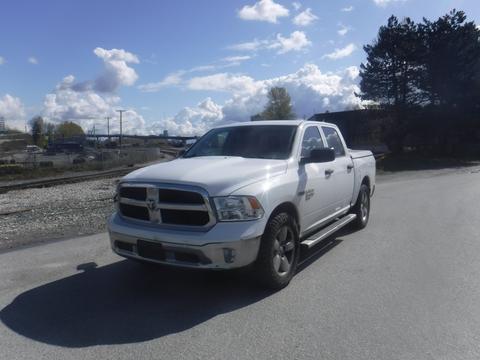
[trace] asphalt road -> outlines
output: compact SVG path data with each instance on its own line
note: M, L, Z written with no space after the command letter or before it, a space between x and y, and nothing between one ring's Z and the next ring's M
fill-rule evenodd
M429 172L389 178L378 185L369 226L365 230L354 233L342 233L305 256L300 270L288 288L276 293L263 291L254 286L240 273L213 273L171 270L163 268L149 270L113 255L108 248L106 234L62 241L0 254L0 359L353 359L480 359L480 172L476 169L463 169L444 173Z

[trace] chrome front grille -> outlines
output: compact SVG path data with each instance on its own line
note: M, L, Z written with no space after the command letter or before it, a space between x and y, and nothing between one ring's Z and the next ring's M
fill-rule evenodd
M166 184L122 183L118 187L118 204L117 208L121 216L131 220L158 226L179 228L180 227L199 230L207 229L215 223L215 217L211 207L208 195L205 190L198 187Z

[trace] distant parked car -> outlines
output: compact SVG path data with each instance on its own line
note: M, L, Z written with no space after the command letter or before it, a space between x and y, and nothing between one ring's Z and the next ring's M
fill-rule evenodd
M35 145L27 145L25 151L28 153L43 153L44 150L41 148Z

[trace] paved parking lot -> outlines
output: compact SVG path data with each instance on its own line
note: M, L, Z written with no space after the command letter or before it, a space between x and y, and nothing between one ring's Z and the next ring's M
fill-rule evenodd
M353 233L343 232L304 256L301 268L289 287L275 294L255 287L242 273L215 273L146 268L113 255L109 250L106 234L66 240L0 254L0 356L4 359L350 359L480 359L480 194L480 173L469 168L440 174L422 173L401 177L391 177L377 185L370 225L364 231Z

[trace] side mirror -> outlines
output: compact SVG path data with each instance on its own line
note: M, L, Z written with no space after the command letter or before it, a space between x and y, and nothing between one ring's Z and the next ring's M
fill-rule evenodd
M310 156L310 157L301 159L301 164L316 163L324 163L331 162L335 160L335 152L333 149L327 148L324 148L320 149L315 149L311 151Z

